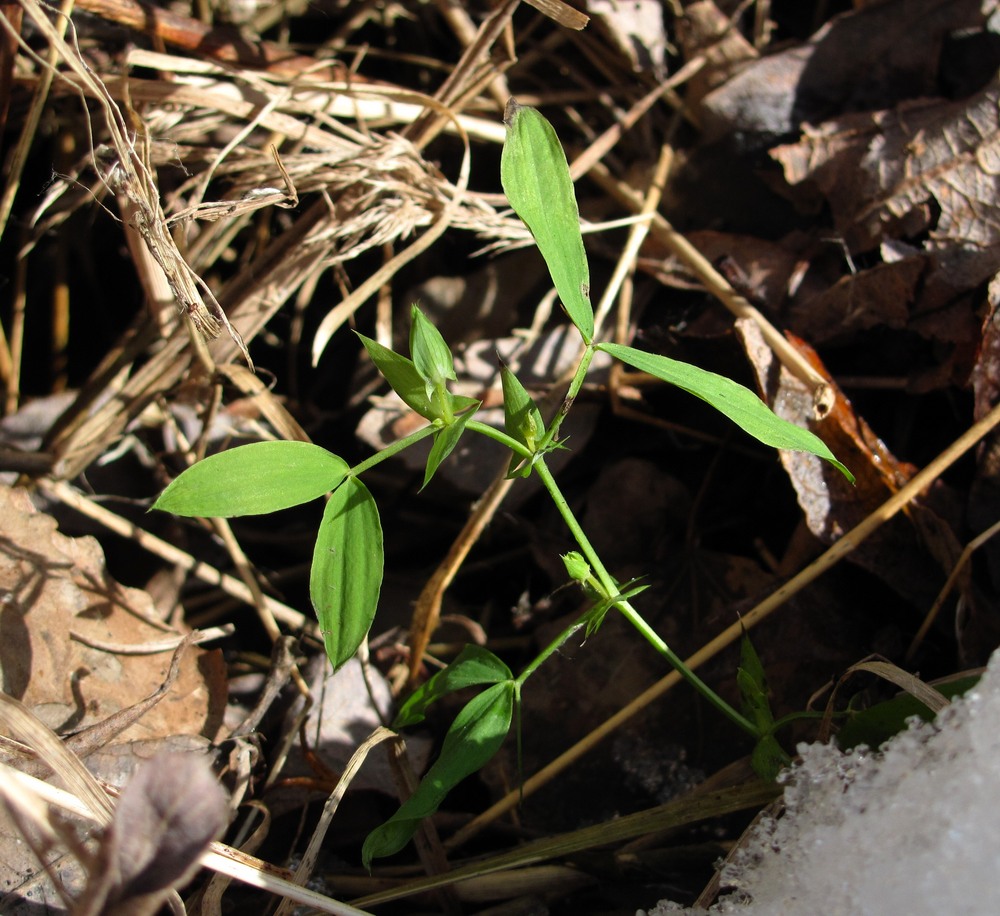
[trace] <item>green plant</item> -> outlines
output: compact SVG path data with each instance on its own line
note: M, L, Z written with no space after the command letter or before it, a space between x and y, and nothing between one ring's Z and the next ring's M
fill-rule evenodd
M502 661L484 649L468 646L448 667L431 678L404 703L395 722L397 728L420 721L428 705L445 694L474 685L485 688L464 707L449 730L440 755L414 793L391 818L366 839L363 861L394 853L408 842L421 818L434 812L451 787L486 763L508 734L522 686L530 675L577 630L596 631L607 612L614 608L716 708L757 740L760 768L770 773L781 760L759 661L746 641L739 676L744 713L734 709L704 683L642 618L630 601L645 588L637 582L620 584L610 575L571 510L545 460L559 445L558 429L581 387L594 353L600 351L704 399L760 441L777 448L805 450L831 462L852 480L850 473L814 435L775 416L755 394L728 379L686 364L626 346L595 341L594 313L589 299L589 274L574 193L565 156L554 130L539 112L511 101L505 114L508 133L502 156L501 179L509 200L534 237L569 318L586 346L560 410L547 422L515 374L501 367L506 430L498 430L474 419L480 403L451 393L447 384L456 377L451 352L438 330L413 306L408 358L359 334L368 355L393 389L428 425L353 467L320 446L298 442L269 442L247 445L207 458L177 476L153 507L185 516L233 516L270 512L330 494L316 540L310 582L311 597L332 665L340 666L352 656L372 625L382 578L382 535L375 501L359 478L370 468L425 438L434 438L425 470L425 485L466 432L489 436L511 452L510 476L538 475L579 548L563 557L568 573L589 595L593 604L516 677Z

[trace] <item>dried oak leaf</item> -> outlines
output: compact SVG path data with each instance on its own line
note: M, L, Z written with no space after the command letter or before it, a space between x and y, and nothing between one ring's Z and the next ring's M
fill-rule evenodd
M722 12L713 0L698 0L686 7L677 21L677 36L685 59L689 61L699 56L705 57L705 66L688 81L685 99L688 104L694 106L710 91L725 82L739 67L758 58L760 54L747 39L736 29L728 16Z
M705 97L701 109L704 138L709 141L733 134L746 138L788 135L805 121L818 122L838 112L883 109L904 100L929 95L937 89L942 45L950 33L981 29L986 18L981 0L888 0L869 4L831 19L805 43L754 61Z
M220 653L189 647L180 661L178 676L164 697L123 731L107 731L109 717L128 718L127 711L154 694L166 679L174 651L129 655L116 648L168 641L179 634L159 622L150 597L140 590L122 587L107 574L100 545L91 537L69 538L59 533L54 519L34 509L26 490L0 486L0 688L29 707L35 715L61 735L73 735L74 747L94 774L120 786L140 762L165 748L204 751L220 730L226 697L225 672ZM0 884L4 913L62 912L64 903L26 846L18 828L0 811L0 861L6 865ZM84 876L75 859L54 849L50 867L70 894L80 892Z
M121 586L108 575L99 543L91 537L69 538L59 533L54 519L34 509L25 490L0 486L0 687L20 700L57 733L64 735L92 727L154 693L164 681L172 658L172 649L151 654L129 654L120 649L167 642L178 633L161 622L149 596L142 591ZM225 672L219 652L190 648L183 659L177 681L162 701L99 750L110 767L97 774L120 785L139 759L151 756L158 747L187 737L203 747L219 733L226 699Z
M933 265L921 297L920 310L936 309L995 274L1000 258L1000 82L994 81L974 96L958 103L935 100L905 103L892 110L844 116L808 130L800 142L775 148L771 154L782 165L787 184L806 193L816 189L829 204L836 229L852 253L871 251L885 243L904 242L929 255Z

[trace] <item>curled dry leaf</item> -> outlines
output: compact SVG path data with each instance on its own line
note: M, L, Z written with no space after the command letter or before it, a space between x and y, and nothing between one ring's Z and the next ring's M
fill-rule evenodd
M810 427L857 476L853 488L836 470L829 473L823 461L805 453L780 451L780 457L796 493L810 532L826 544L833 543L878 508L916 473L916 467L898 460L854 408L826 372L815 351L802 341L792 338L793 343L827 379L836 397L833 409L821 422L812 419L811 394L783 368L774 365L774 358L753 324L740 320L736 325L766 401L781 418ZM907 512L891 520L849 554L851 560L871 572L920 609L929 607L961 550L949 525L927 506L914 503Z
M817 190L829 205L836 229L852 253L871 251L886 243L910 243L914 255L925 252L934 264L921 300L921 310L931 310L993 275L1000 255L1000 114L1000 82L994 81L973 97L956 103L937 100L907 103L889 111L847 115L809 130L799 143L778 147L771 154L783 167L786 181L802 195Z
M104 914L154 913L167 892L191 877L201 855L223 830L228 820L227 794L217 782L206 759L189 754L163 753L145 763L128 782L117 804L113 821L105 837L103 851L104 873L91 879L102 883L105 894Z

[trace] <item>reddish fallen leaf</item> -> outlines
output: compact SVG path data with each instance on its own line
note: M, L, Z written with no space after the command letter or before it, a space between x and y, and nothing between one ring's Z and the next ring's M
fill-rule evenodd
M801 452L780 452L781 460L793 485L810 531L825 544L833 543L858 524L909 481L918 469L895 457L830 378L817 354L806 343L789 335L792 342L831 385L836 403L824 420L814 420L811 396L805 386L777 364L754 324L739 320L736 325L766 401L780 417L811 429L857 477L853 487L837 472L828 473L819 459ZM878 577L921 610L930 606L961 548L947 524L925 505L916 504L886 524L849 554L849 559Z

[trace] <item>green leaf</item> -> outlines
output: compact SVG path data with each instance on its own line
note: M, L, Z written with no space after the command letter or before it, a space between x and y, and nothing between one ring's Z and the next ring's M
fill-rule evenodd
M375 366L392 388L404 402L420 415L431 421L436 416L427 391L427 383L412 361L392 351L364 335L358 334Z
M751 754L751 766L755 773L763 779L769 782L774 782L782 769L791 763L791 759L772 734L767 734L758 740Z
M468 423L475 415L476 411L471 409L455 418L452 423L443 427L435 434L434 441L427 460L424 479L421 489L427 486L440 465L451 453L466 429ZM480 402L473 402L477 408Z
M743 711L756 727L759 736L765 736L773 731L774 719L771 711L764 669L748 635L744 632L741 642L740 657L740 665L737 671L737 683L741 696Z
M512 678L512 673L505 663L485 648L471 644L465 646L456 658L444 669L438 672L412 693L402 705L392 725L393 730L397 730L417 724L424 719L428 707L442 697L456 691L472 686L498 683Z
M413 835L422 819L434 813L451 789L462 780L485 765L500 747L510 727L516 686L512 680L506 680L488 688L468 703L455 719L445 739L440 756L430 768L414 793L391 818L368 835L362 848L362 862L367 869L374 858L391 855L403 848Z
M299 441L271 441L244 445L207 457L184 471L164 490L151 508L191 517L230 517L269 513L310 501L336 488L343 480L349 467L342 459L320 446Z
M936 715L914 696L904 693L859 712L851 713L851 719L834 735L838 746L845 751L862 744L875 749L906 728L908 719L918 716L926 721L932 721ZM980 675L968 675L944 682L938 681L932 683L935 689L949 699L953 699L966 693L978 683Z
M501 183L511 205L533 235L568 315L588 344L594 333L594 317L590 297L589 269L581 233L578 207L566 157L553 127L536 109L518 104L515 99L509 99L504 116L507 131L501 159Z
M452 354L439 331L422 312L417 306L413 305L411 309L410 351L412 360L417 370L427 383L436 388L443 388L447 380L456 380L456 374Z
M533 451L545 430L544 421L532 398L514 373L505 365L501 365L501 377L504 405L506 433Z
M804 451L815 455L831 463L853 484L855 476L835 458L829 448L814 434L779 417L752 391L727 378L685 363L618 344L602 343L595 347L631 366L676 386L705 401L732 420L746 432L763 443L775 448Z
M357 478L349 477L332 495L327 504L317 537L310 576L310 594L324 640L326 651L334 668L338 668L353 656L369 629L377 607L383 571L383 538L376 504L366 487Z

